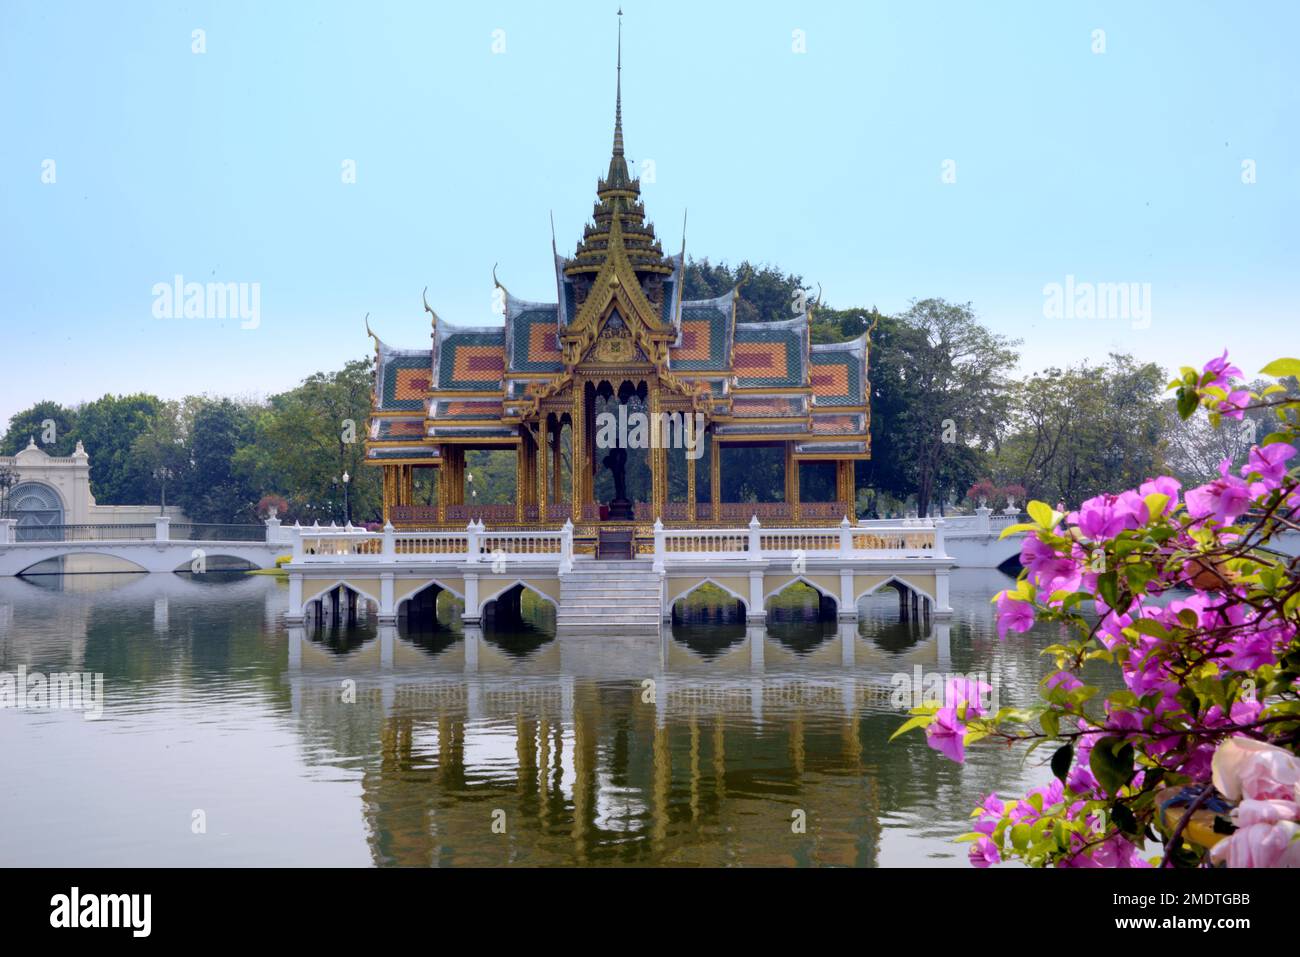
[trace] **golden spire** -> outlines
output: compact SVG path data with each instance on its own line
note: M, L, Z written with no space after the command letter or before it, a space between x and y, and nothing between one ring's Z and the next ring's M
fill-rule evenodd
M618 13L618 30L617 53L616 84L616 119L614 135L613 156L624 156L624 147L621 120L621 19L623 14L620 6Z

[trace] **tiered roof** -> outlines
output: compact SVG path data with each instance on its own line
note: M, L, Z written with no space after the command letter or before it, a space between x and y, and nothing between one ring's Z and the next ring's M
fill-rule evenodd
M810 345L811 314L775 322L736 323L736 289L712 299L682 301L686 253L665 257L641 201L639 181L630 174L623 148L620 45L613 149L607 173L597 184L597 203L572 258L555 254L556 302L537 302L517 298L504 289L503 325L464 327L443 322L434 314L430 349L395 349L376 338L376 380L367 454L372 461L437 464L440 443L512 446L520 441L518 425L537 415L539 396L557 394L570 385L576 369L593 370L602 362L593 346L600 335L630 335L634 344L618 365L641 364L667 388L708 413L719 441L795 441L797 456L807 458L862 457L868 454L867 337L845 343Z

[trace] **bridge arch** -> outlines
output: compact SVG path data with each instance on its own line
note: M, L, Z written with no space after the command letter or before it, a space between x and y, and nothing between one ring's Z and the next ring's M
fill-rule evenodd
M711 577L703 577L683 592L672 599L667 610L670 614L675 610L678 603L686 599L693 593L706 585L713 586L739 602L745 615L749 614L749 602L746 596L740 594L734 589Z
M376 613L380 607L380 599L368 590L358 587L355 582L344 578L339 578L327 586L318 590L309 601L322 600L333 590L341 586L355 593L361 597L373 603ZM312 582L313 590L319 582Z
M409 615L414 607L425 605L430 605L436 610L437 600L442 593L446 592L463 601L464 596L462 591L439 579L430 579L399 599L395 605L395 612L400 615L404 611Z
M477 611L480 618L485 614L488 605L498 600L517 587L530 592L553 606L558 613L559 608L558 601L553 597L541 591L524 579L515 579L481 600L480 605Z
M148 573L156 570L133 558L110 549L97 549L92 546L73 550L65 550L49 551L42 549L34 559L23 568L10 573L16 577L26 576L32 573L32 570L43 564L65 558L86 557L106 558L132 567L113 568L107 569L108 573Z
M900 592L913 593L930 601L933 606L935 597L927 590L918 586L910 581L904 576L892 575L889 577L863 590L855 596L855 604L862 599L871 595L886 587L891 587Z
M837 596L808 577L803 575L796 575L764 594L764 602L765 608L768 601L794 585L799 584L805 585L815 591L824 601L828 601L838 610L838 600Z
M763 610L767 609L768 602L794 585L805 585L818 594L818 618L833 618L840 609L840 598L806 575L796 575L785 581L763 596Z

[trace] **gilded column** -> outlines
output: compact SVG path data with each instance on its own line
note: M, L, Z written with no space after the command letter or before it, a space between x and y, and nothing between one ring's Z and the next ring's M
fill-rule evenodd
M596 420L595 409L595 394L594 389L588 397L584 388L584 410L583 414L584 430L584 444L586 459L583 470L584 505L594 505L594 480L595 468L598 461L595 444L596 434L593 426Z
M712 433L709 438L710 452L710 491L712 519L716 526L720 521L721 485L720 462L720 447L717 441L716 433Z
M650 417L651 443L652 499L652 519L662 519L666 513L667 490L667 449L663 446L666 436L662 433L660 415L660 397L657 383L648 394L648 409Z
M696 468L697 458L686 455L684 451L687 476L687 518L689 522L694 523L697 517L696 496ZM703 438L697 435L697 441Z
M548 468L547 463L549 422L548 417L544 415L537 432L536 469L535 485L539 524L545 524L548 499Z
M846 503L851 511L850 518L855 514L856 500L855 462L851 459L837 460L838 484L838 497L839 501Z
M786 441L785 446L786 496L786 501L791 507L791 513L793 520L797 523L800 519L799 463L794 459L794 444Z
M571 471L572 520L576 525L582 521L583 486L587 463L582 460L582 451L586 445L585 435L584 390L581 380L575 379L573 385L573 401L571 431L572 466Z
M556 504L561 504L563 499L562 480L562 424L559 415L555 415L555 427L552 433L553 442L552 459L553 476L552 481L552 494L550 500Z
M383 508L383 519L386 524L390 522L391 507L395 504L393 490L394 479L393 481L394 466L386 465L383 468L383 484L382 488Z

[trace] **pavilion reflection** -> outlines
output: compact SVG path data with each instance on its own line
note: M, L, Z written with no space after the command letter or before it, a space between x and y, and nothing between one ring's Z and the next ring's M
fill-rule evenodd
M863 738L880 721L897 721L888 708L889 674L920 664L927 669L948 669L948 625L937 622L924 640L898 654L883 650L853 623L844 623L804 652L762 626L750 627L723 648L704 647L671 631L646 639L549 638L522 656L471 626L435 653L390 625L346 659L334 655L300 627L289 629L289 688L292 714L319 746L363 763L362 802L374 863L418 866L529 864L875 864L881 832L879 762L864 759ZM341 701L339 678L356 681L356 704ZM807 814L806 834L791 829L796 810ZM504 834L492 830L496 811L504 812ZM329 740L342 727L347 740Z

